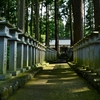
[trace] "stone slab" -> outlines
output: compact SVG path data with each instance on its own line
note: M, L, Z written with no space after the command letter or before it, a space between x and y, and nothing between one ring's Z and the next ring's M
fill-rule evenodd
M16 76L21 73L19 69L18 71L9 71L7 72L13 75L11 76Z
M4 80L9 79L12 77L12 74L9 73L4 75L0 74L0 80Z

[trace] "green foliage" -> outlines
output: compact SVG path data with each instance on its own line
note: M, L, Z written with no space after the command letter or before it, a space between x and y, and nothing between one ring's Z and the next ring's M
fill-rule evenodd
M50 38L48 39L54 39L55 37L55 25L54 20L50 20L52 21L49 21L49 34Z
M86 10L85 21L85 35L91 33L93 30L93 22L94 18L93 20L94 15L92 14L94 14L93 5L93 1L91 0L86 0L85 3Z
M12 24L15 25L17 24L17 15L16 17L17 4L16 0L1 0L0 3L0 10L1 14L0 12L0 17L3 17Z
M5 17L5 19L15 26L17 26L17 9L18 11L17 6L17 2L19 1L15 0L1 0L0 3L0 17ZM66 19L68 17L67 12L68 14L68 9L67 11L68 6L67 4L68 0L58 0L58 4L59 12L58 17L59 15L59 38L68 38L69 36L69 20L66 20L66 28L63 23L63 19ZM49 22L48 20L49 28L49 37L50 35L49 39L51 39L55 38L55 30L54 15L54 0L41 0L39 1L43 3L43 7L46 7L44 6L49 5ZM46 14L44 14L40 16L41 21L40 19L41 24L38 25L42 25L38 27L41 27L41 31L38 33L41 33L41 41L44 42L45 42L44 38L45 40L44 36L46 33ZM34 14L33 17L33 24L32 29L33 27L33 32L34 33L30 34L30 26L31 28L30 20L28 20L28 35L33 35L31 36L35 37L35 26L36 28L35 20L34 15L35 17L35 9L32 10L34 10L33 13ZM29 9L32 3L32 1L30 0L28 0L27 4L26 4ZM29 14L27 17L25 14L25 18L29 18ZM34 3L33 6L34 8ZM26 12L26 9L25 10Z
M40 43L41 41L41 43L45 43L45 35L41 35Z
M65 28L64 23L61 20L59 20L59 38L69 38L69 33L67 32L67 30L69 27L67 27L67 29ZM55 38L55 24L53 19L52 20L49 20L49 39L54 39ZM41 34L44 35L46 34L46 19L44 18L42 19L42 30L41 30ZM45 16L44 16L45 17Z
M59 30L58 28L59 32L59 38L69 38L69 32L66 32L70 30L69 23L69 20L67 20L68 16L68 11L69 13L68 9L69 11L68 6L69 8L68 1L69 0L58 0L57 6L58 5L57 7L59 8L58 16L59 22L58 26ZM55 28L54 15L55 15L54 12L54 7L53 3L51 3L50 10L49 24L49 37L50 35L49 39L54 39L55 37ZM65 19L66 23L67 23L69 24L65 24L67 25L65 27L63 22Z
M65 35L66 38L70 38L70 20L69 15L65 26L65 27L66 37Z

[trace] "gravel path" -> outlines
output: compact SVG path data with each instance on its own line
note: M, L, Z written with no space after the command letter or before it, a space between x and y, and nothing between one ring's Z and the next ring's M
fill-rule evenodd
M45 67L43 71L40 73L33 79L27 83L26 84L23 88L19 89L15 94L11 96L8 100L100 100L100 94L85 80L81 77L76 74L73 70L74 69L70 68L68 64L64 63L61 63L57 64L51 64L47 67Z

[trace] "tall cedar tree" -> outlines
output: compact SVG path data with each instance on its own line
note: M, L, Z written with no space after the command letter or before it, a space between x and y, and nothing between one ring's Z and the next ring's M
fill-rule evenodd
M83 38L83 0L72 0L73 13L74 19L74 27L73 25L74 29L74 43L78 42L79 40Z
M100 24L100 0L93 0L94 6L94 11L95 23L95 29L99 29L98 28Z
M58 28L58 0L55 0L55 49L57 50L57 54L59 57L59 41Z

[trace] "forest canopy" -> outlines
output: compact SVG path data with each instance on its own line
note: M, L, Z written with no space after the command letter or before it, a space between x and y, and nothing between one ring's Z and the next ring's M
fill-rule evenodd
M39 37L41 42L45 42L46 34L49 34L49 39L54 39L55 37L55 8L54 1L56 0L22 0L25 1L25 7L24 11L25 15L24 20L25 18L24 27L24 32L31 36L35 38L36 31L37 26L36 28L37 23L36 23L37 18L37 14L38 14L38 32L39 33L38 37ZM70 1L72 0L57 0L57 5L58 11L57 15L58 17L58 30L59 38L62 39L71 38L70 21ZM0 18L4 19L10 22L13 26L18 27L18 12L19 4L18 0L1 0L0 3ZM84 4L84 35L88 34L94 30L94 8L93 1L91 0L83 0ZM37 4L39 9L38 13L37 12ZM73 17L72 18L72 24L73 22ZM73 13L71 14L73 15Z

